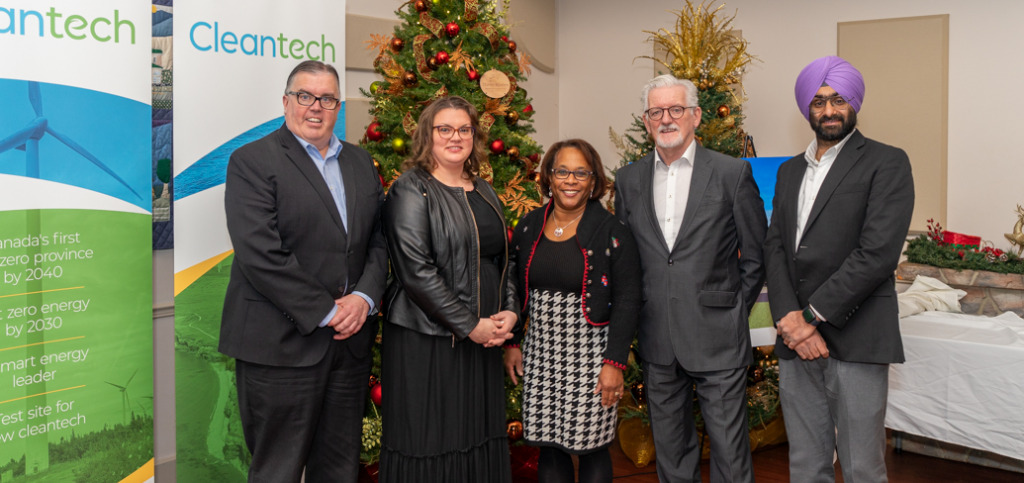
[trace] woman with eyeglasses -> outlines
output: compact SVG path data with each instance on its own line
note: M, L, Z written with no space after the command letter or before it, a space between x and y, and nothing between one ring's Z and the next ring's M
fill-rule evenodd
M478 176L480 165L486 161L485 134L479 130L477 110L463 98L453 96L436 100L422 111L412 140L413 153L403 165L403 173L390 187L381 213L394 275L383 300L384 323L382 355L383 433L380 466L380 482L510 482L511 474L506 428L502 349L518 319L518 304L508 267L508 241L502 206L493 188Z
M604 208L600 201L608 186L599 155L590 144L577 138L555 143L544 156L540 169L540 186L550 202L523 217L516 226L512 242L512 256L524 315L529 321L524 331L520 325L514 332L514 337L505 347L505 368L515 384L521 375L524 384L522 398L524 438L528 444L539 446L538 480L545 482L575 482L572 455L579 455L579 482L611 482L612 466L608 448L615 436L616 407L623 390L623 375L642 300L640 262L634 238L626 226Z

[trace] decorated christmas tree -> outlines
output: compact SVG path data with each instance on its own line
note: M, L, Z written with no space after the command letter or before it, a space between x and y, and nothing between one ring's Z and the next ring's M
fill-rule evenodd
M401 164L408 154L410 140L420 113L432 100L449 95L462 96L477 107L482 128L488 132L489 163L481 168L480 176L493 184L504 205L508 221L513 222L539 204L536 167L540 159L541 147L531 138L533 109L527 94L519 85L531 71L529 57L518 51L515 41L508 38L508 28L504 23L509 0L496 4L474 0L415 0L404 4L395 12L403 21L390 36L373 36L369 47L379 51L374 63L376 72L383 77L361 92L371 98L372 121L361 144L374 157L385 188L399 176Z
M741 79L746 66L757 59L747 52L748 43L733 32L731 24L735 16L724 18L718 16L725 4L712 9L709 2L695 6L687 0L685 8L676 12L677 19L673 30L663 29L643 32L650 35L649 40L665 55L641 56L654 60L666 69L658 73L669 73L676 77L692 81L698 87L698 102L702 112L702 121L696 132L696 139L706 148L733 156L746 157L754 155L752 143L742 128L742 103L744 99ZM639 116L635 114L631 124L622 137L610 130L612 140L618 148L624 165L640 159L654 148Z

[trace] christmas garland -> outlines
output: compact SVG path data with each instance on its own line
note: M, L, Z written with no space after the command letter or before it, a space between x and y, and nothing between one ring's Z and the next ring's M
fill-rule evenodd
M928 233L919 236L909 242L905 254L908 262L958 270L979 270L1007 274L1024 274L1024 261L1018 256L990 246L966 245L945 242L945 232L940 224L929 218L928 223Z

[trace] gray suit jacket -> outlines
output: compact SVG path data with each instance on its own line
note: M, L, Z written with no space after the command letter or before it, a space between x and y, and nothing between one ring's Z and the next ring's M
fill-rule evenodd
M768 295L773 319L777 321L790 312L811 305L828 321L817 328L827 344L831 357L850 362L886 363L903 362L904 358L898 323L898 308L894 283L894 273L908 230L914 206L914 188L909 159L903 150L865 138L856 130L835 160L818 192L797 250L796 237L798 195L807 165L803 153L781 164L778 172L772 219L764 249L767 266ZM775 353L789 360L797 356L778 338Z
M334 329L317 327L338 297L356 291L366 293L379 307L386 281L387 253L379 215L384 192L368 152L344 141L339 160L345 189L348 226L344 225L324 178L291 132L284 126L279 130L236 150L231 156L227 170L225 201L228 230L235 252L222 318L219 350L226 355L249 362L275 366L306 367L320 361L333 339ZM357 356L367 355L379 325L367 322L361 331L343 342Z
M749 312L763 286L764 274L761 249L766 229L766 214L749 163L697 146L686 209L675 243L668 247L657 219L652 196L654 161L653 152L639 161L619 169L616 178L616 213L631 229L637 242L642 262L644 303L639 322L638 340L642 359L659 364L668 364L677 359L688 371L712 371L732 369L748 365L752 360L748 322Z

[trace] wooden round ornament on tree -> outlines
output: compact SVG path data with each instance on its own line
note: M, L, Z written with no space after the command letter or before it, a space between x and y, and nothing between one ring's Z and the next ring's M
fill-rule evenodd
M480 82L481 89L488 97L496 99L501 98L508 94L511 88L511 82L506 74L496 69L491 69L481 75Z

